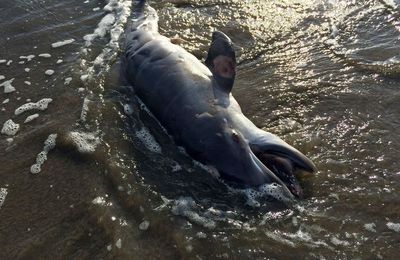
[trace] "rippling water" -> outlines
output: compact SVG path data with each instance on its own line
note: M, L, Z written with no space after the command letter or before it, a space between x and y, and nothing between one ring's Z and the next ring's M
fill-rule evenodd
M205 58L212 31L221 30L230 36L235 43L239 64L234 94L246 115L259 127L276 134L312 158L319 170L315 176L301 176L306 198L290 208L270 199L260 199L258 205L250 206L243 192L232 189L212 177L204 168L179 150L142 104L133 103L132 96L119 82L119 59L124 28L132 13L131 0L88 1L66 0L0 0L0 108L0 128L10 119L20 126L16 135L0 135L0 259L49 257L54 258L197 258L284 259L293 258L316 259L394 259L400 254L400 168L398 163L400 127L400 4L397 0L329 1L300 1L176 0L152 1L160 17L160 32L169 37L179 36L182 45L200 59ZM32 109L19 114L14 111L23 104L44 100L48 103L47 109L38 103L25 106ZM53 134L57 134L56 146L51 150Z

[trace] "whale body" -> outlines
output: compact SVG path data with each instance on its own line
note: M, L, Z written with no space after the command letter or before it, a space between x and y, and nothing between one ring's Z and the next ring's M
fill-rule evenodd
M135 17L127 30L125 47L122 59L122 72L127 82L133 86L135 93L149 109L172 137L177 145L183 146L189 155L204 164L215 167L223 180L247 187L256 187L266 183L279 183L288 197L301 197L302 190L293 172L298 169L310 172L316 171L315 165L302 153L273 134L259 129L243 114L239 105L231 93L236 73L236 60L233 44L229 37L221 32L214 32L207 58L204 64L184 49L158 33L158 19L156 11L144 1L138 1L135 11Z

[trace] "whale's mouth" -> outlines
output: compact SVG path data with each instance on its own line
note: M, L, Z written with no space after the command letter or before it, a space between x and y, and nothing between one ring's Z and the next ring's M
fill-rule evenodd
M303 190L295 174L296 169L293 163L290 159L278 155L266 153L254 153L257 157L265 166L267 168L272 171L275 175L288 189L295 197L299 198L303 198L304 194L303 195Z
M266 132L266 135L250 145L251 150L268 171L273 173L268 175L275 175L279 182L285 186L291 194L298 198L303 198L304 196L303 190L296 175L299 171L303 172L313 173L317 171L317 169L313 162L303 154L293 147L286 143L275 135Z

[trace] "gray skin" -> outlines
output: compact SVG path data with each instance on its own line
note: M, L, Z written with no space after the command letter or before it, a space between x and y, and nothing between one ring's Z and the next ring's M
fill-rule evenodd
M143 1L139 1L136 10L136 16L126 36L125 52L122 61L122 72L125 78L134 88L136 95L141 99L174 139L177 144L184 147L190 156L204 164L215 167L223 179L237 183L246 187L255 187L267 183L277 183L281 185L287 197L301 196L301 189L292 172L298 168L311 172L315 171L315 166L306 156L276 136L258 128L247 118L243 114L238 104L231 93L236 71L236 60L231 40L224 34L220 32L214 32L213 38L205 65L192 55L179 46L172 44L169 39L159 34L157 25L158 19L156 12Z

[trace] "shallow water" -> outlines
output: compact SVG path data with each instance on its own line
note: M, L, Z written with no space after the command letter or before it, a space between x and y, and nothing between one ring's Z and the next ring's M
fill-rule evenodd
M0 135L0 259L49 257L54 258L196 258L285 259L292 258L317 259L395 259L400 252L400 168L398 163L400 127L400 3L396 1L278 1L170 0L152 4L160 15L160 32L169 37L180 36L184 47L201 59L205 58L212 31L217 29L227 33L235 43L239 64L234 93L244 112L256 125L279 136L303 152L315 162L319 170L314 176L302 176L306 198L289 207L271 199L261 199L259 207L250 206L244 194L216 180L203 167L186 156L173 142L141 104L135 103L128 91L119 85L119 59L124 27L132 12L129 0L96 1L24 0L12 1L0 0L0 84L14 78L10 85L16 90L7 94L0 88L0 128L9 118L21 126L14 136ZM35 103L45 98L52 98L45 110L34 109L15 115L15 110L27 102ZM51 134L57 134L55 149L45 142ZM31 167L38 161L42 162L39 173L31 174ZM70 39L74 42L53 48L52 44ZM24 123L27 116L39 114L31 122Z

